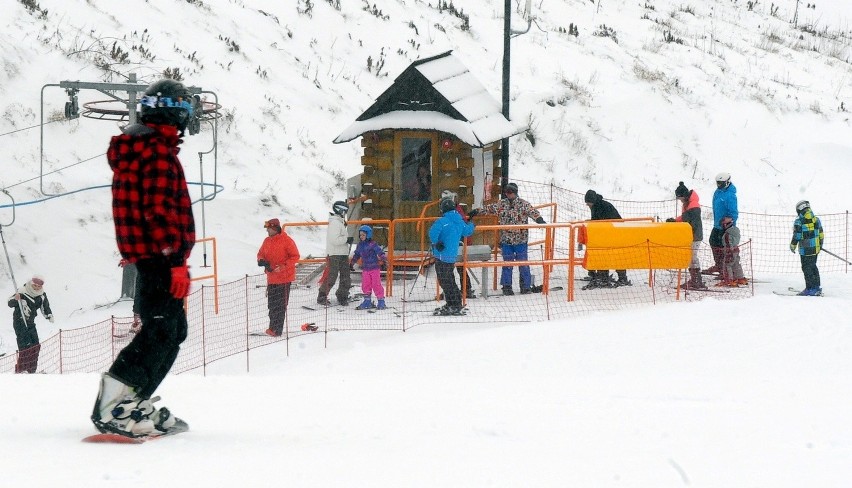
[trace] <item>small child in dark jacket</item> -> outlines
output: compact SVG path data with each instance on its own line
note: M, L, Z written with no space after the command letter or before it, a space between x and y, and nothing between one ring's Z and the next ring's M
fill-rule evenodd
M747 285L748 281L745 279L743 269L740 262L740 255L739 248L741 237L740 230L735 225L732 217L726 216L721 219L720 224L723 230L722 241L722 266L720 275L722 280L717 286L736 287L740 285Z
M381 281L381 265L386 261L386 257L380 246L372 240L373 230L369 225L361 225L359 229L359 241L350 263L350 269L354 268L355 263L360 259L362 271L362 291L364 295L364 301L355 308L361 310L369 309L374 307L380 310L386 309L384 288ZM371 296L374 292L377 298L377 305L372 304Z

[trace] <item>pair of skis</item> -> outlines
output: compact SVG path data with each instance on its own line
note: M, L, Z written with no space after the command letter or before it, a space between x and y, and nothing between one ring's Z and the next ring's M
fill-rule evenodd
M792 287L788 287L787 291L781 290L783 291L773 290L774 294L782 296L817 296L821 297L824 296L821 291L818 295L800 295L801 291L797 289Z

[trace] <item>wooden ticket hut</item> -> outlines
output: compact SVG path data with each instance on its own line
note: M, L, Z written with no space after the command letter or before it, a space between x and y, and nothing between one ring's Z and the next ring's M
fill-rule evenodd
M397 77L392 85L351 125L335 139L333 143L344 143L361 136L363 173L349 182L370 199L363 202L359 218L388 219L419 217L425 204L439 199L443 189L456 192L463 207L473 209L489 198L500 195L500 140L522 132L502 115L500 104L459 60L449 52L414 62ZM412 224L397 227L396 250L419 250L420 236ZM387 229L376 229L375 239L386 245Z

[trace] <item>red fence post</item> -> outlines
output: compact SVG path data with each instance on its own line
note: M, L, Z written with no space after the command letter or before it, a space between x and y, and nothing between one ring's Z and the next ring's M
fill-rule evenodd
M203 372L203 376L206 377L206 368L207 364L206 357L206 321L204 289L204 285L202 283L201 288L201 312L202 334L202 350Z
M246 372L248 373L250 370L249 358L250 354L249 333L249 317L248 294L248 275L246 274L244 279L245 285L245 319L246 355Z
M115 330L115 318L112 314L110 318L111 324L111 335L110 339L111 345L111 362L115 360L116 357L115 346L116 331Z

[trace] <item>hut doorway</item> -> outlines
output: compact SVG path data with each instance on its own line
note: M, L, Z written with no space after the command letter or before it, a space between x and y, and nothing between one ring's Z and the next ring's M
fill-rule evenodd
M425 203L437 199L433 182L434 156L437 152L437 136L431 132L399 131L394 134L394 154L396 155L394 180L398 183L394 190L395 199L394 218L408 218L419 217ZM396 248L404 250L420 250L421 246L420 234L413 223L400 224L396 231Z

